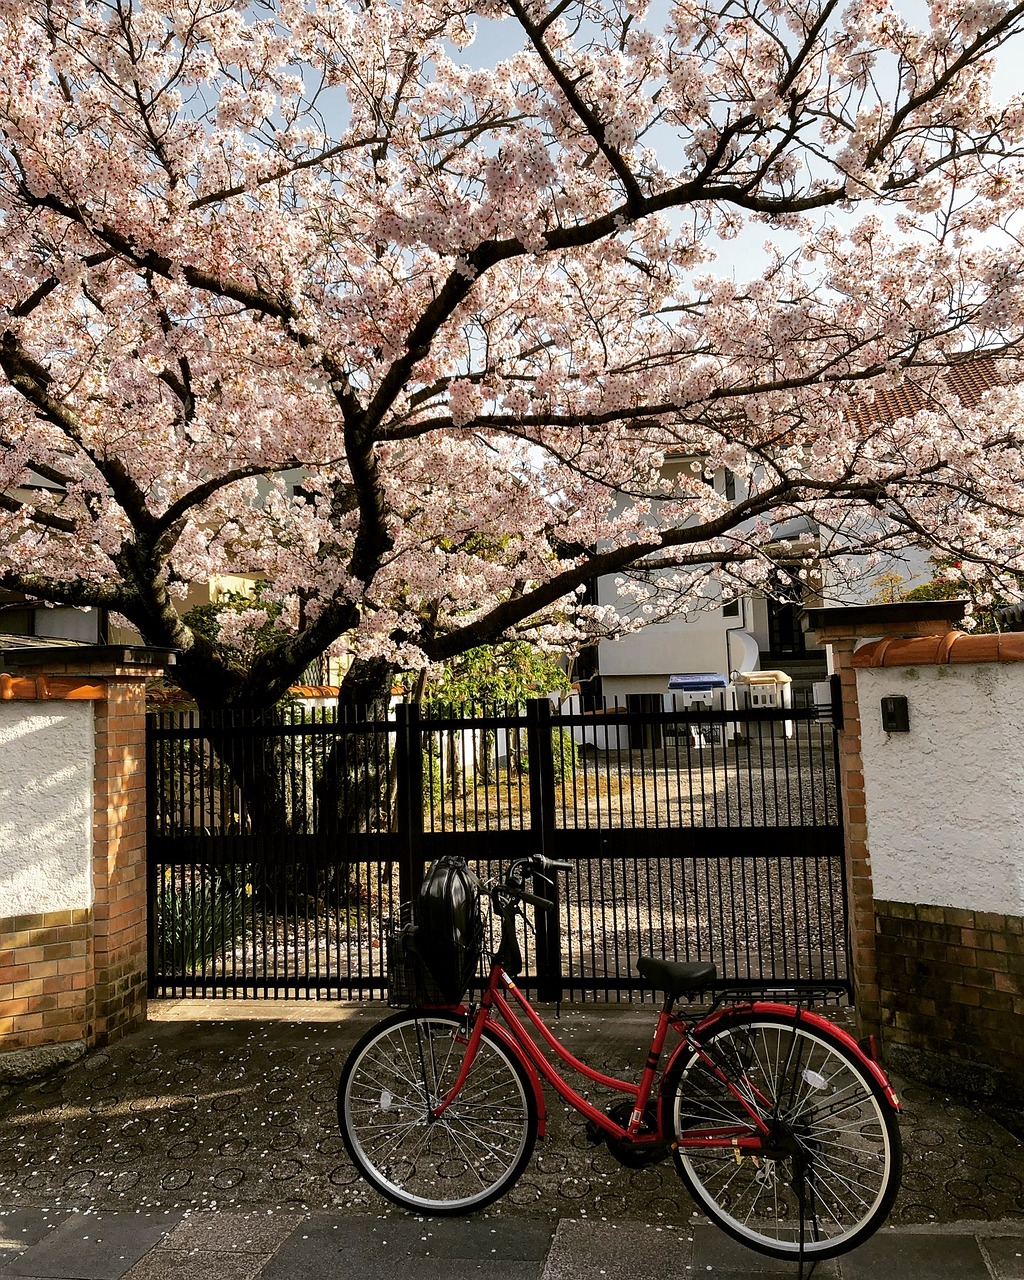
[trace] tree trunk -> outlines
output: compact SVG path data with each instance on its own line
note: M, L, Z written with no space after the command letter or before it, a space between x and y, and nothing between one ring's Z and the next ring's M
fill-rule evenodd
M344 677L339 691L339 705L369 715L386 715L390 705L395 668L383 658L355 659Z
M386 733L368 732L360 735L338 734L329 752L315 789L317 811L322 822L326 819L339 836L376 827L383 821L390 825L390 778L391 759L390 740ZM382 659L354 662L344 679L339 694L338 723L365 721L378 722L388 720L394 669Z

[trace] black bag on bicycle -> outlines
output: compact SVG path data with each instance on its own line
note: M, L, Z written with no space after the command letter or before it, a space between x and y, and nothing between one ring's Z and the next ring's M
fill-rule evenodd
M476 973L482 950L483 926L480 905L481 889L479 881L462 857L446 856L435 860L427 871L422 885L417 912L416 949L440 993L444 1003L455 1004L461 1000Z

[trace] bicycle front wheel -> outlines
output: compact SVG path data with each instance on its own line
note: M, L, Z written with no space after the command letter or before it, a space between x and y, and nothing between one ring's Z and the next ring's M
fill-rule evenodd
M879 1084L838 1038L786 1014L742 1014L716 1024L701 1047L772 1130L762 1155L730 1147L686 1146L687 1131L719 1129L741 1138L759 1132L748 1111L694 1052L666 1087L671 1089L671 1117L678 1145L674 1153L677 1169L696 1201L723 1230L752 1249L777 1258L794 1260L802 1250L808 1258L824 1259L847 1252L866 1240L886 1219L899 1188L902 1152L896 1117Z
M464 1020L450 1014L406 1012L394 1014L362 1037L345 1064L338 1087L339 1124L347 1150L363 1177L384 1196L409 1210L434 1215L464 1214L492 1203L512 1187L530 1159L538 1131L537 1103L529 1076L519 1059L486 1027L463 1089L439 1118L431 1114L458 1079L469 1039Z

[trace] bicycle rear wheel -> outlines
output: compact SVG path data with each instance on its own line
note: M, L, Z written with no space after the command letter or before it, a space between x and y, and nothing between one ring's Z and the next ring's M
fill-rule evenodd
M435 1215L463 1214L489 1205L512 1187L530 1159L538 1131L537 1104L530 1079L519 1059L487 1028L461 1093L438 1119L431 1113L456 1082L469 1041L464 1020L452 1015L409 1011L393 1015L364 1035L347 1059L338 1087L338 1117L345 1146L363 1177L388 1199L410 1210Z
M754 1155L729 1147L685 1147L687 1130L725 1128L733 1136L753 1136L759 1131L747 1111L694 1053L666 1083L674 1134L681 1145L673 1152L677 1169L699 1206L727 1233L758 1252L782 1259L796 1259L802 1250L809 1259L827 1259L857 1247L885 1222L899 1188L903 1152L896 1117L877 1081L838 1038L785 1014L743 1013L718 1023L702 1042L702 1048L773 1130L764 1155Z

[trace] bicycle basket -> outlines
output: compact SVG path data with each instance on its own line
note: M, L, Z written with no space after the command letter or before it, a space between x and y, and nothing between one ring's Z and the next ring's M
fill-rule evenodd
M438 1005L447 1003L418 953L416 945L418 930L413 920L411 904L402 904L398 921L392 921L387 938L388 1005L401 1008Z

